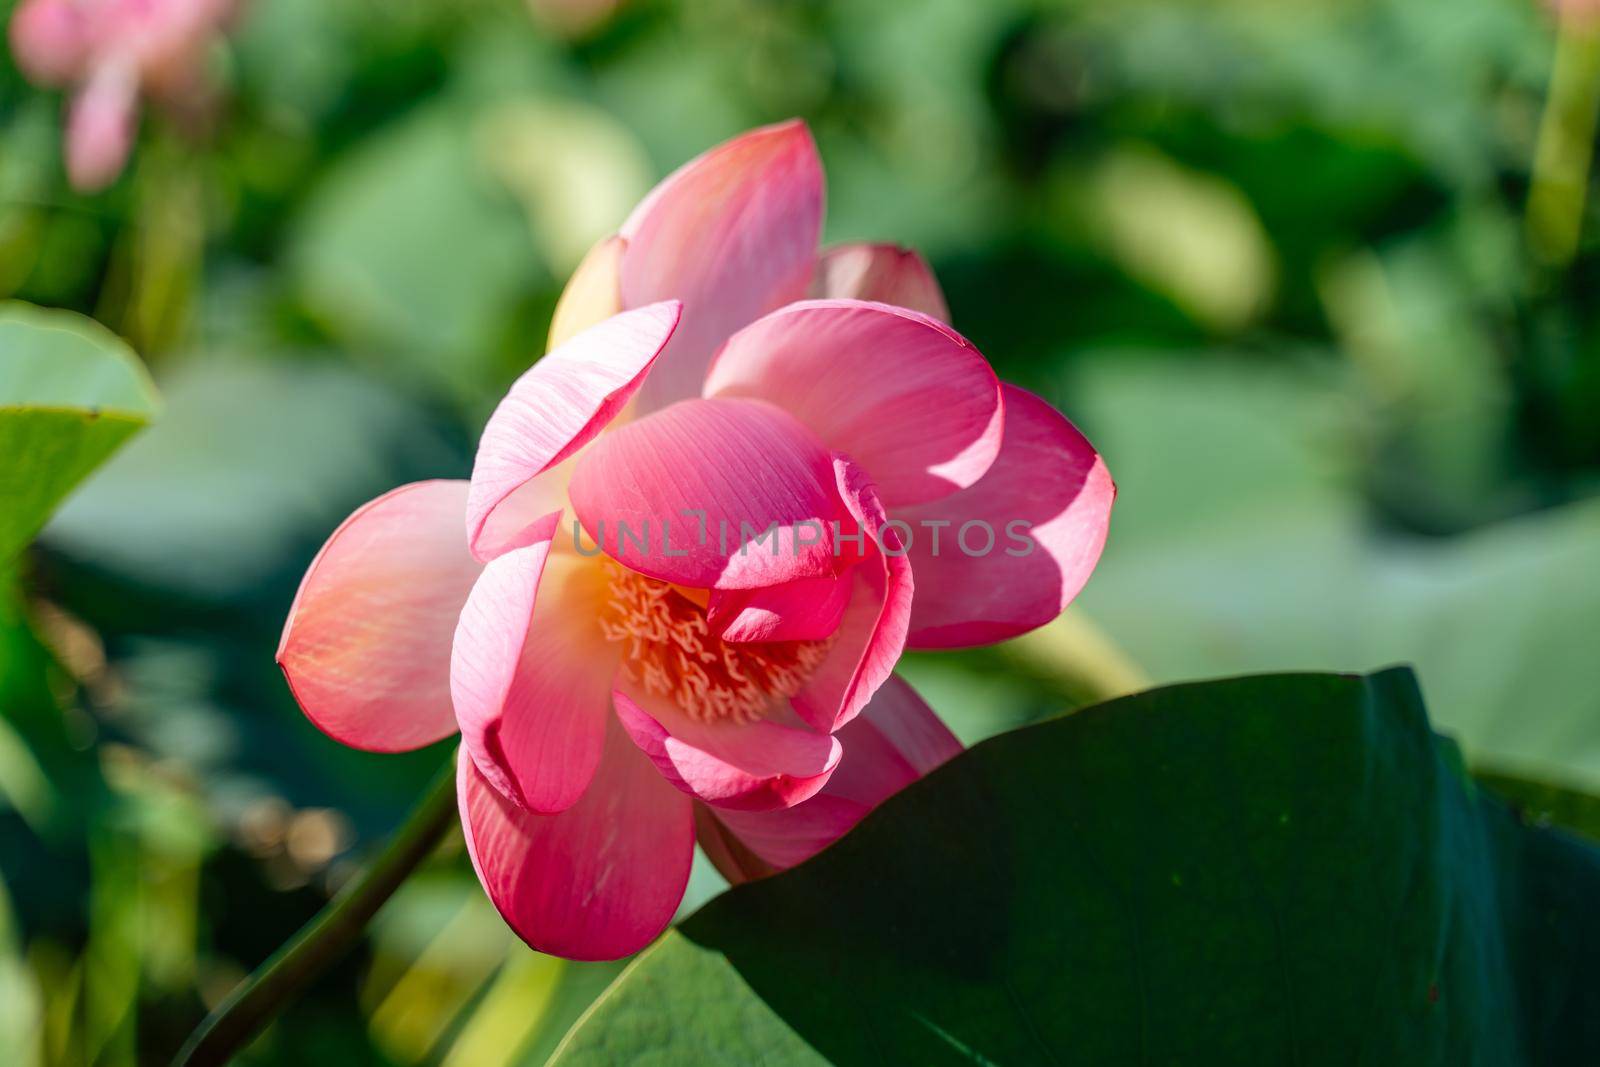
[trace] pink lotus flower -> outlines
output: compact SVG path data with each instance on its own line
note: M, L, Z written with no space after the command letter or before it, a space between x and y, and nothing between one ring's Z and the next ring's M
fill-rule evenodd
M946 324L943 295L920 257L885 245L850 245L817 254L824 191L820 164L808 130L797 122L752 131L697 158L663 182L578 269L554 315L551 351L512 386L484 429L471 481L406 485L356 511L334 534L306 574L277 656L307 716L333 738L364 749L394 752L462 732L459 791L465 835L480 879L509 924L534 948L580 959L633 953L664 929L682 898L696 838L733 881L787 867L824 848L878 803L961 749L955 738L893 669L903 649L967 646L1002 640L1054 619L1089 577L1105 538L1114 489L1100 457L1065 418L1029 392L1001 384L979 352ZM984 531L1025 529L1032 551L981 551ZM767 541L741 545L740 534L777 523Z
M12 49L21 72L40 87L70 87L73 91L66 129L68 175L75 188L93 192L110 184L122 170L134 139L140 93L172 107L189 107L205 94L203 56L232 12L235 0L22 0L8 27Z

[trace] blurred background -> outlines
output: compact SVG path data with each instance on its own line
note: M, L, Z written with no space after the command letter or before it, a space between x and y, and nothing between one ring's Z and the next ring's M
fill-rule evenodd
M230 987L310 917L402 818L450 746L399 757L360 754L329 741L303 720L272 660L297 579L326 535L356 505L401 481L467 475L476 432L506 385L540 353L555 296L580 256L669 168L747 127L799 114L811 122L829 174L827 240L892 240L924 250L945 286L956 323L1010 379L1048 396L1100 446L1122 490L1106 557L1067 626L1012 648L910 660L906 673L968 742L1082 702L1084 662L1132 684L1272 669L1417 665L1435 719L1479 768L1600 792L1600 303L1600 243L1586 193L1600 60L1592 31L1529 0L1125 0L1112 3L738 0L249 0L206 58L219 91L206 116L147 114L128 170L104 194L73 194L61 165L61 93L35 89L0 58L0 295L87 312L130 341L158 379L165 412L71 498L29 554L0 570L0 1062L17 1065L162 1063ZM618 968L539 957L514 940L478 889L456 841L399 893L359 948L266 1033L244 1063L536 1065ZM688 907L720 888L698 869Z

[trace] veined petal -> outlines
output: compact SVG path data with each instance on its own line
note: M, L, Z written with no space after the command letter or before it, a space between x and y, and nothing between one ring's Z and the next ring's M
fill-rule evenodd
M747 723L728 721L702 723L665 703L618 690L612 695L619 719L636 745L652 760L663 777L685 793L715 806L739 810L769 810L797 805L818 793L836 767L843 752L836 738L798 726L787 726L765 719Z
M878 302L915 310L947 324L951 317L941 287L925 259L916 251L891 244L873 243L847 243L825 249L820 256L809 296L817 298L850 299Z
M458 794L466 843L481 884L511 928L535 950L577 960L617 959L642 949L667 926L683 897L692 862L694 835L691 800L667 783L609 715L603 758L592 783L575 805L558 814L538 815L514 806L483 778L472 759L458 756Z
M919 648L971 647L1007 639L1052 621L1087 583L1104 545L1116 490L1107 468L1093 447L1063 415L1037 396L1009 384L1005 386L1007 419L1002 452L984 478L968 489L932 503L897 511L895 517L912 525L909 559L920 580L912 613L909 645ZM941 524L939 550L935 553L931 524ZM978 523L963 536L963 526Z
M823 174L816 147L805 124L797 120L752 130L708 151L666 178L635 210L620 231L627 242L621 265L621 295L626 308L675 297L685 303L683 323L638 396L639 411L648 412L698 394L712 354L733 332L767 312L804 296L813 272L823 213Z
M576 462L573 456L523 482L509 493L489 513L479 530L476 555L481 559L491 560L511 548L537 541L557 539L557 527L568 504L568 488Z
M851 799L871 808L961 752L964 746L911 686L896 674L885 681L861 714L841 729L837 735L849 756L836 773L837 781L830 780L829 794Z
M854 580L850 601L842 616L830 651L805 687L792 700L797 714L815 729L831 733L855 717L890 676L905 646L913 604L913 569L905 557L898 530L886 525L886 513L869 478L850 458L836 454L834 463L840 495L870 546L866 559L852 569Z
M546 538L508 551L486 565L463 609L454 638L450 675L452 697L466 752L492 786L515 804L537 812L559 812L573 805L588 786L602 755L611 681L619 659L617 647L604 640L597 623L604 598L604 576L596 565L571 553L552 554Z
M300 706L319 729L344 744L371 751L392 752L419 748L456 732L449 687L450 639L468 594L482 567L469 553L460 527L469 488L465 481L427 481L402 486L359 508L334 531L306 572L287 618L276 658Z
M583 332L542 358L516 381L486 424L475 460L467 512L467 532L473 552L487 562L501 546L483 534L494 510L523 484L567 458L600 433L629 400L676 329L682 308L674 302L665 302L616 315Z
M843 758L829 781L816 796L797 807L769 812L709 810L696 814L702 846L724 876L735 883L786 869L811 857L849 830L875 806L963 750L959 741L907 683L895 675L885 682L862 713L835 734L843 746Z
M707 623L724 641L753 642L819 640L830 636L837 630L850 597L851 579L847 573L816 578L801 578L781 585L749 590L711 590L707 607Z
M698 399L682 402L621 427L599 439L580 457L569 489L573 507L590 540L629 568L659 580L700 588L754 588L833 574L831 523L840 512L830 458L817 437L784 411L756 400ZM770 538L756 540L769 526L775 528Z
M733 336L718 355L705 382L705 396L760 398L785 408L814 430L828 447L847 454L871 474L886 505L895 507L936 499L978 481L1001 448L1003 413L998 378L978 351L951 328L925 314L887 305L845 299L798 302L768 315Z

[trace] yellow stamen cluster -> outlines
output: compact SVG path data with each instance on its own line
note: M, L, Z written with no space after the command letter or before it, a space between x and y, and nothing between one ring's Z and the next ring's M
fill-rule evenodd
M762 718L777 702L798 693L826 655L831 641L726 642L710 631L703 606L683 590L607 561L611 595L599 622L605 638L623 646L624 669L629 679L701 722L723 721L750 722Z

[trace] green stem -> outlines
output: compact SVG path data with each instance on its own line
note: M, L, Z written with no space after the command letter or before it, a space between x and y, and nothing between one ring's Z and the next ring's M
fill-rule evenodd
M206 1067L226 1063L330 964L342 956L361 935L375 914L433 850L456 821L455 758L449 759L409 817L370 866L264 963L203 1021L174 1059L174 1067Z
M1539 132L1526 215L1527 235L1534 254L1545 264L1559 269L1568 265L1576 252L1582 223L1597 116L1600 111L1600 22L1587 12L1563 11L1560 18L1550 85Z
M1094 704L1147 689L1152 683L1141 667L1078 607L1069 607L1059 618L1047 625L999 646L1003 654L1030 671L1053 682L1074 706Z

